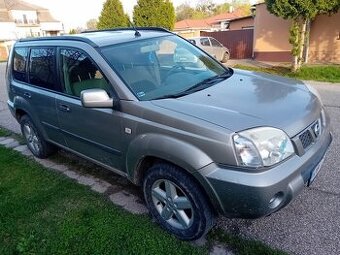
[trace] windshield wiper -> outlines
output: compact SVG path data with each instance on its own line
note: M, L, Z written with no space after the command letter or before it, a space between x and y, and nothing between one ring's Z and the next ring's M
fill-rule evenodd
M163 99L176 98L177 98L188 95L195 92L202 90L215 84L230 77L232 74L231 72L227 71L221 74L206 79L202 81L183 91L176 94L165 95L154 99L153 100Z

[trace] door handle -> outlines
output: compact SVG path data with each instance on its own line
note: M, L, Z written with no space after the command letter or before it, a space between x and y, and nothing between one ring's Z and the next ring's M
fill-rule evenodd
M65 112L70 112L70 107L66 105L62 104L59 105L59 110Z
M28 92L24 92L24 94L23 95L28 98L31 98L31 94Z

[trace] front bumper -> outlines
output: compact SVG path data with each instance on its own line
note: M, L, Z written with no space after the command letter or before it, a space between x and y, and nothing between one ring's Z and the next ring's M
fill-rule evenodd
M199 170L196 176L205 187L216 209L222 214L228 217L245 218L256 218L268 215L284 207L301 192L304 187L308 185L313 171L323 159L331 143L332 139L330 131L326 129L315 144L302 156L295 155L284 162L270 169L261 172L241 171L225 166L221 166L213 163Z

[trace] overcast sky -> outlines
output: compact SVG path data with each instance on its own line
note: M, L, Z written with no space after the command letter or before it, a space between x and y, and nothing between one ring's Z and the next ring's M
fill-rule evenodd
M105 0L92 0L88 1L80 0L25 0L25 1L50 9L53 16L63 22L65 26L65 30L67 31L71 28L81 27L85 27L86 21L92 18L98 18L102 9L102 6ZM120 0L123 4L125 12L131 15L133 10L133 6L136 4L137 0ZM198 0L173 0L175 7L183 3L188 2L192 5L194 5L200 1ZM213 0L213 2L218 3L228 2L228 0Z

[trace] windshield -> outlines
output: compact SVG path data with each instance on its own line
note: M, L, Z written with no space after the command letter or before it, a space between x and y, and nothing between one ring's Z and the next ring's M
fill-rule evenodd
M143 40L122 44L108 46L101 49L102 53L109 63L139 100L144 101L165 98L173 98L183 96L205 88L229 77L232 73L231 69L227 69L200 50L185 40L173 35Z

